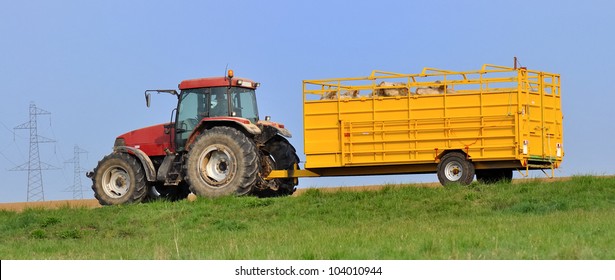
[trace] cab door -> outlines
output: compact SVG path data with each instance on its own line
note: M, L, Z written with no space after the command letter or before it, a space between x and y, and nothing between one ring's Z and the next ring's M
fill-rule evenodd
M196 89L191 89L183 90L180 96L178 105L176 123L175 121L176 142L176 151L183 151L186 149L185 145L187 140L190 136L195 128L204 117L208 116L210 99L209 96L209 89L203 88L198 88Z

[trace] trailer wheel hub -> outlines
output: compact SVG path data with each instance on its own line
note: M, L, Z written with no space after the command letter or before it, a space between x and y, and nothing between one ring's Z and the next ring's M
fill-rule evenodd
M463 174L463 169L460 163L455 161L453 161L448 163L445 167L444 173L447 179L451 181L456 181L460 180Z

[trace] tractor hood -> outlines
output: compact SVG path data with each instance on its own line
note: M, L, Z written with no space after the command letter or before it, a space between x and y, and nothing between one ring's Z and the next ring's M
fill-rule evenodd
M126 146L139 149L149 156L161 156L166 154L165 149L173 150L171 143L173 133L167 130L168 124L159 124L147 127L128 132L117 137L114 146Z

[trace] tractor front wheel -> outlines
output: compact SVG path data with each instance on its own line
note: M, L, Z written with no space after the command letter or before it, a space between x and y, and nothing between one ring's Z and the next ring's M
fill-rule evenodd
M101 205L114 205L140 202L146 197L147 189L145 174L143 168L136 158L128 154L122 153L112 153L99 161L98 166L94 169L92 178L93 182L92 188L96 198Z

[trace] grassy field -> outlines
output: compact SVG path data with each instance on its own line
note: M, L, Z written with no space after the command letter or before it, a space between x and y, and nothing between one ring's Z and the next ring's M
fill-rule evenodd
M615 179L585 176L562 182L547 182L533 181L515 184L483 185L476 183L468 187L455 186L443 188L405 187L391 186L379 191L349 192L329 192L310 190L298 197L260 199L252 197L233 197L173 202L160 201L152 203L91 209L81 208L75 209L65 208L53 210L32 209L19 213L0 210L0 259L285 259L296 260L379 259L615 259Z

